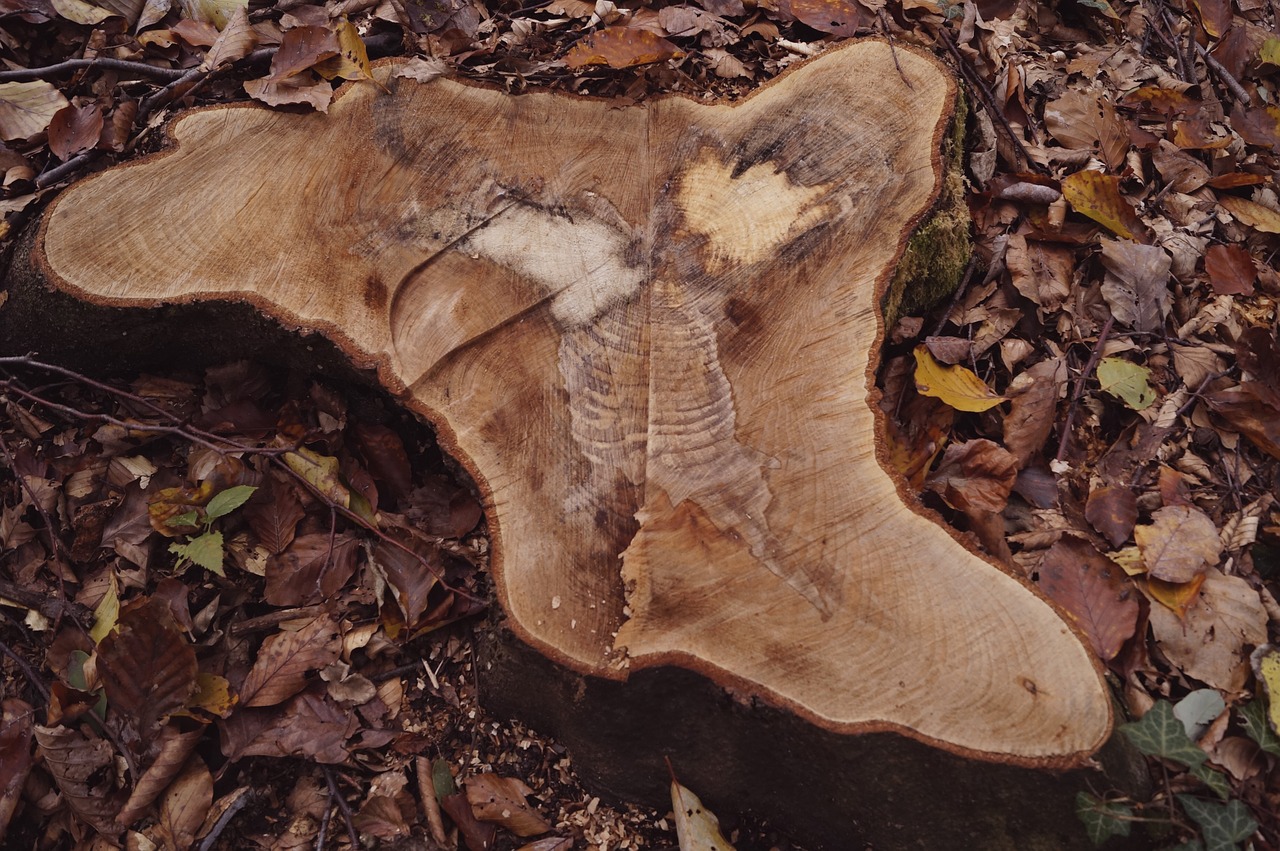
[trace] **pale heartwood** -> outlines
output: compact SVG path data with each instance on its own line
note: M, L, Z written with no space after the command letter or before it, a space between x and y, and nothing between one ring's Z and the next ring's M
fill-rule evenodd
M944 166L939 147L957 99L954 81L934 59L906 47L865 40L829 52L733 104L706 104L674 95L629 107L552 92L518 95L442 79L423 84L377 69L382 85L351 84L325 116L234 106L196 111L173 122L171 148L136 164L103 172L67 190L45 218L36 258L49 282L95 304L138 306L211 299L245 300L291 328L319 330L429 422L481 490L490 527L497 596L515 634L542 653L575 671L616 679L650 665L685 666L837 732L897 731L960 754L1024 765L1076 766L1105 742L1113 720L1099 667L1067 623L1025 583L986 561L917 505L885 466L875 411L874 377L883 333L880 300L910 233L938 195Z

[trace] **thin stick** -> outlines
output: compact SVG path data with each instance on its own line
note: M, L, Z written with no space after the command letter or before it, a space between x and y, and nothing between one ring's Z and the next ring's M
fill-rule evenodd
M1198 53L1208 66L1221 80L1232 96L1240 105L1247 106L1252 102L1248 93L1221 62L1214 57L1202 45L1196 44Z
M210 830L197 847L197 851L210 851L216 843L220 835L236 814L246 806L256 795L250 790L237 797L219 817Z
M1070 438L1075 412L1079 402L1083 395L1086 382L1100 360L1104 344L1111 331L1115 320L1113 315L1108 317L1093 348L1089 359L1078 378L1062 429L1059 446L1054 461L1062 462Z
M4 642L0 640L0 652L2 652L18 665L31 686L40 694L46 704L50 703L50 693L48 688L38 676L35 671L27 661L13 650Z
M165 68L139 62L111 58L101 57L72 59L43 67L0 71L0 83L42 80L78 70L114 70L159 80L171 80L181 77L187 72L183 69Z
M331 769L327 766L321 766L330 790L330 792L345 820L352 849L360 847L358 835L353 820L353 814L349 805L338 789L336 780Z

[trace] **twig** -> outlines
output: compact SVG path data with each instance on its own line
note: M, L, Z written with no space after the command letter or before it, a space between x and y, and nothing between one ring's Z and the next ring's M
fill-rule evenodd
M1234 99L1242 106L1247 106L1252 102L1249 94L1222 63L1209 53L1207 49L1197 43L1196 47L1200 56L1211 70L1219 77Z
M316 838L315 847L316 851L323 851L324 846L327 838L328 829L331 819L333 808L326 805Z
M101 155L102 151L98 149L90 149L70 159L55 167L41 173L35 180L36 187L40 189L47 188L71 176L89 165Z
M17 473L15 460L2 433L0 433L0 451L18 483L40 515L50 542L51 552L64 558L68 564L73 563L70 555L62 541L56 534L52 519L41 503L25 478Z
M160 80L171 80L180 77L187 72L183 69L166 68L133 61L102 57L71 59L44 67L0 71L0 83L42 80L78 70L115 70Z
M4 580L0 580L0 598L7 599L24 607L35 610L45 617L56 622L67 615L74 621L84 627L92 623L92 613L82 605L56 596L28 590Z
M252 790L247 790L232 801L219 817L210 830L197 847L195 851L210 851L216 843L221 833L236 814L246 806L256 796Z
M229 630L230 634L235 637L239 637L249 633L270 629L284 622L311 616L318 616L324 612L325 608L322 604L297 608L292 608L276 610L264 615L244 620L232 625Z
M1099 334L1098 339L1093 348L1090 357L1078 378L1076 384L1063 425L1059 445L1054 460L1060 463L1065 455L1067 446L1070 438L1075 412L1082 397L1086 382L1101 358L1103 346L1112 329L1115 320L1112 314L1107 319Z
M989 114L1003 130L1011 144L1021 157L1026 166L1039 173L1047 173L1048 169L1040 163L1033 160L1022 141L1015 132L997 103L994 94L983 79L973 70L960 52L951 35L947 30L939 28L938 33L960 72L962 79L976 95Z
M940 317L933 331L931 336L938 336L945 326L952 312L963 297L969 285L976 270L978 260L977 256L971 254L959 284L952 296L947 308Z
M349 805L339 790L333 773L329 766L321 766L331 794L344 818L347 827L349 839L353 849L360 847L358 835L353 820L353 814Z
M42 697L46 705L50 702L50 693L48 688L38 676L35 671L27 661L13 650L4 642L0 640L0 651L17 664L30 684Z

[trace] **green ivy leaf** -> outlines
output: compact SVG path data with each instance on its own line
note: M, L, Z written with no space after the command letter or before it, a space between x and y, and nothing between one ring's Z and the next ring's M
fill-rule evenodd
M1280 756L1280 737L1270 727L1266 718L1267 707L1263 698L1259 697L1240 708L1239 712L1246 734L1257 743L1262 750L1276 756Z
M241 485L229 488L218 493L205 506L207 520L211 521L227 515L247 502L258 489L254 486Z
M1104 801L1086 792L1080 791L1076 797L1076 814L1083 823L1090 840L1096 845L1100 845L1112 836L1130 836L1132 809L1122 804Z
M1161 700L1156 702L1140 721L1124 724L1119 728L1142 753L1174 761L1188 767L1199 765L1206 760L1206 754L1195 745L1187 735L1182 722L1177 719L1169 702Z
M1190 773L1203 783L1223 800L1228 800L1231 791L1229 782L1223 773L1212 768L1207 764L1203 763L1190 769Z
M1240 800L1233 800L1225 804L1200 800L1192 796L1180 794L1176 797L1190 818L1200 826L1207 851L1237 851L1236 843L1251 837L1258 827L1257 822L1251 817L1247 808Z
M211 531L203 534L185 544L173 543L168 550L220 576L225 576L223 568L223 537L221 532Z
M1121 358L1102 358L1097 368L1096 374L1102 390L1120 399L1133 410L1138 411L1144 410L1154 402L1156 394L1149 382L1150 370Z

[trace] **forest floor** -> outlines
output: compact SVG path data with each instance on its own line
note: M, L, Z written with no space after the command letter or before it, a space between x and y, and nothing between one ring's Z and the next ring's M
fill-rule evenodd
M0 163L7 244L61 189L94 170L159 148L164 121L188 106L255 99L274 108L326 111L339 81L367 78L368 53L409 57L414 76L455 75L516 91L546 87L636 102L670 91L735 99L844 38L872 35L931 51L954 70L969 101L967 181L975 251L954 298L899 319L890 330L880 379L894 460L924 501L1056 601L1094 646L1133 725L1126 734L1161 768L1153 801L1102 794L1081 802L1081 827L1097 839L1146 833L1163 846L1280 849L1280 652L1271 645L1280 631L1280 346L1277 342L1280 10L1274 0L1019 1L1015 0L701 0L692 3L331 0L325 5L206 0L0 0ZM425 429L382 396L250 362L138 375L80 375L36 358L0 359L0 832L9 848L100 848L108 836L134 848L334 848L355 845L354 833L401 848L654 849L678 844L671 815L602 803L575 780L571 755L549 738L484 713L476 700L469 634L488 602L483 514ZM791 846L723 806L718 814L739 851Z

